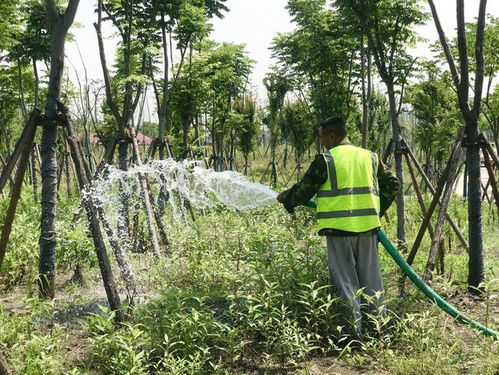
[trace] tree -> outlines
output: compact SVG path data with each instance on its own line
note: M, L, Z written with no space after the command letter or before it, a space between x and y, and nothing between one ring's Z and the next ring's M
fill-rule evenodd
M340 11L353 22L357 23L367 39L369 48L372 55L379 75L386 87L389 101L390 115L392 126L392 135L395 146L395 167L398 178L403 186L402 154L400 150L401 130L398 120L407 79L416 60L407 53L408 47L416 41L417 37L414 32L414 26L422 23L426 17L419 4L419 0L336 0L335 4L339 7ZM400 245L405 247L406 241L404 209L405 211L404 194L404 189L401 189L397 199L397 237Z
M314 117L308 110L307 104L304 101L298 100L297 101L284 103L280 124L281 132L285 139L293 145L295 153L295 161L298 167L301 168L301 162L304 154L310 145L313 143L316 136L316 125Z
M286 95L291 88L290 80L281 72L277 69L273 70L267 74L263 82L267 90L268 106L268 114L267 124L269 129L270 135L271 163L272 169L271 177L273 185L277 186L276 151L276 149L279 137L279 126L281 110L283 108Z
M428 77L413 85L408 87L407 101L411 104L418 123L413 130L414 134L414 139L426 156L426 164L429 165L433 157L437 165L441 165L449 156L450 149L455 137L456 131L462 122L462 117L456 103L457 98L455 93L451 88L447 79L443 78L438 78L439 72L435 72L435 67L428 66Z
M303 101L305 95L310 100L312 111L316 118L316 124L325 118L336 115L348 118L352 108L352 100L354 88L354 71L359 67L356 63L358 48L358 42L356 38L356 31L337 10L325 8L326 0L289 0L287 8L297 26L293 32L282 34L274 38L272 48L273 56L278 60L280 68L285 75L293 79L295 88L300 92Z
M483 249L482 228L481 202L480 163L480 150L478 124L481 108L485 66L484 57L484 40L486 8L487 0L480 0L478 17L476 23L476 35L474 47L474 72L470 68L469 57L471 53L468 46L464 10L464 0L456 0L457 26L457 46L459 69L456 63L440 21L435 5L432 0L428 0L439 37L457 94L459 106L466 125L466 160L468 171L468 214L469 246L468 283L470 292L476 293L484 279ZM473 98L470 103L470 72L474 73Z
M219 44L209 41L205 41L199 47L199 52L193 56L191 65L183 68L181 79L188 79L190 83L189 90L194 108L190 110L195 114L199 114L204 110L206 113L204 126L210 134L212 149L215 170L221 170L225 168L224 162L226 153L226 145L235 140L235 133L231 126L235 124L229 120L233 109L234 103L245 94L245 90L247 85L253 62L248 56L244 45L225 43ZM176 106L184 104L178 102ZM179 113L178 107L175 112Z
M158 121L159 157L164 160L165 138L167 127L167 121L171 112L170 106L172 99L171 91L177 86L179 75L184 64L187 51L190 50L189 67L191 67L193 46L206 38L211 30L208 20L215 16L222 18L223 12L229 9L223 4L225 0L200 1L184 0L162 2L158 1L153 2L149 17L154 21L155 28L153 39L158 52L162 51L157 55L151 57L149 63L149 74L152 81L157 105ZM180 53L180 60L174 70L173 51L168 49L173 48L172 38L176 39L176 47ZM184 148L188 147L186 143L189 121L185 120L183 132ZM161 69L156 68L161 65Z
M42 197L41 201L42 211L41 219L40 248L39 279L40 295L44 298L53 298L55 294L54 286L55 278L56 230L55 224L57 193L57 165L56 150L58 115L61 108L59 103L64 65L64 50L67 33L73 22L80 0L70 0L64 13L59 12L55 0L45 0L48 18L50 35L50 71L48 89L45 105L45 120L43 128L41 144L42 163L41 167L42 175Z
M244 168L244 174L247 175L249 154L254 150L255 141L258 134L259 126L260 125L257 116L257 105L255 100L251 95L246 95L234 102L234 111L239 117L236 129L237 129L238 147L242 153L245 161Z

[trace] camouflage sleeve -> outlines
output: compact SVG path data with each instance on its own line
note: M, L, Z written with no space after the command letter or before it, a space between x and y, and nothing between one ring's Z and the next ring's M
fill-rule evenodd
M377 174L378 179L380 194L380 216L384 215L399 193L400 187L400 183L394 172L390 170L380 159Z
M284 192L283 203L286 210L292 214L294 207L306 204L317 192L322 184L324 184L327 180L327 166L323 156L319 154L315 158L309 167L303 178L289 189Z

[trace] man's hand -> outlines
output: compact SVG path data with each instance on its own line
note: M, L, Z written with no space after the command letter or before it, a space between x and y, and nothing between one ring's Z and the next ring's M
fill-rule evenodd
M276 199L279 203L283 203L284 201L285 192L281 192L276 198Z

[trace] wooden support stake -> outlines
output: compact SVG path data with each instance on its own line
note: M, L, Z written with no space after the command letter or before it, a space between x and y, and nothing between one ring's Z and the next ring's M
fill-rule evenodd
M413 182L413 184L417 197L423 216L427 216L427 211L423 196L419 186L409 157L406 151L404 154L410 175ZM428 226L430 237L434 237L433 236L434 231L432 226L431 221Z
M0 271L4 258L12 229L12 225L15 217L18 202L21 194L24 176L29 160L32 147L36 132L36 128L35 119L39 118L40 112L38 109L32 111L25 127L28 131L24 135L24 139L22 143L19 164L16 173L9 203L4 219L0 241Z
M486 148L492 161L494 162L495 168L499 170L499 159L498 155L496 155L490 143L485 135L486 134L481 133L479 136L480 140L481 140L482 146Z
M35 120L41 113L39 109L34 109L26 123L22 134L20 138L17 142L15 148L13 152L6 163L0 175L0 192L2 192L6 184L9 179L16 164L21 154L25 148L26 143L31 142L32 144L31 136L35 131L36 127Z
M496 177L495 177L488 149L483 144L482 148L484 157L484 162L489 175L489 181L492 188L492 190L497 209L499 214L499 190L497 184Z
M154 223L153 212L149 194L148 191L147 176L140 172L139 171L138 176L142 192L142 196L145 213L149 231L150 239L152 246L153 254L158 257L160 256L160 249L156 229ZM129 126L128 130L132 139L132 143L135 154L137 161L137 165L141 167L142 163L140 153L136 137L133 136L133 131Z
M383 163L386 164L392 152L393 143L393 139L390 139L390 140L383 154L382 159Z
M436 196L436 191L428 178L425 173L423 169L414 155L411 149L404 139L402 139L402 143L412 160L419 173L425 182L426 186L433 196ZM457 236L461 244L468 252L469 246L467 241L449 214L446 214L446 218ZM437 204L441 204L439 200Z
M98 214L97 210L90 200L84 200L83 205L86 211L89 224L90 233L91 232L98 261L106 293L111 310L115 312L115 319L118 323L124 321L123 311L122 313L120 299L114 279L107 252L98 220ZM76 171L77 171L77 178L80 185L80 189L83 191L90 182L89 177L86 172L85 161L80 153L80 149L77 146L76 136L69 121L66 125L67 137Z
M438 249L440 245L441 238L445 217L453 190L454 177L457 171L460 153L460 141L455 147L455 152L449 162L447 175L443 197L436 223L434 235L432 237L432 242L425 270L424 276L426 280L431 279L433 270L434 270Z
M451 163L448 163L442 175L439 179L437 189L434 195L434 197L423 220L422 224L415 240L412 248L407 259L408 264L412 265L413 262L418 250L427 227L431 219L433 213L436 207L439 202L441 196L444 189L445 183L450 172ZM452 161L459 156L459 148L461 143L461 139L458 139L454 144L451 154L450 160ZM410 153L409 147L407 147L407 151ZM424 175L421 169L420 173L424 176Z

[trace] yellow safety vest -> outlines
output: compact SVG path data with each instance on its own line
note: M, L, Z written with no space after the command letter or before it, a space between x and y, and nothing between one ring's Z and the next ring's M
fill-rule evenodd
M323 154L328 168L328 179L320 188L317 195L317 214L318 230L329 228L358 233L367 231L381 226L379 217L380 205L378 181L377 180L378 156L373 152L348 144L340 144Z

